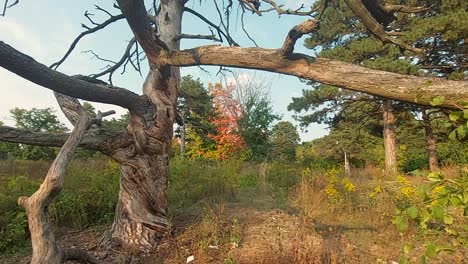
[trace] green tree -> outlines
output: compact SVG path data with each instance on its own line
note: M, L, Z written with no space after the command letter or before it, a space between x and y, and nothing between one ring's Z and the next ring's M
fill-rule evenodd
M291 122L287 121L282 121L274 125L272 129L271 136L271 148L272 158L276 160L290 161L294 161L295 157L295 153L297 146L299 146L300 137L295 127Z
M66 126L58 120L58 117L54 113L55 111L51 108L40 109L32 108L31 110L16 108L9 110L15 122L17 128L28 130L34 132L62 132L67 130ZM27 145L20 145L20 151L15 154L16 158L30 160L51 160L55 158L57 149L49 147L43 147Z
M397 13L381 8L382 1L375 4L368 1L363 3L378 22L383 23L388 31L392 30L403 41L419 48L424 47L428 54L420 54L409 52L404 49L393 44L386 44L376 37L357 19L356 14L351 11L348 1L327 1L323 0L315 2L316 7L321 7L326 1L328 5L324 12L316 15L321 16L321 27L305 41L307 47L320 50L319 56L348 62L371 68L399 73L415 75L424 75L430 73L455 79L463 75L464 55L462 46L466 26L457 27L455 23L462 23L462 16L466 17L466 3L462 1L433 1L425 4L431 8L420 11L414 14L403 12ZM362 101L376 105L381 104L379 116L384 116L383 131L386 161L386 169L390 174L394 173L396 158L396 140L397 136L395 116L401 111L405 112L414 111L414 107L385 101L381 102L379 98L343 90L337 87L312 83L313 87L311 91L304 91L302 97L293 99L289 109L298 112L306 110L308 114L300 114L296 115L302 125L307 125L313 122L322 122L335 125L340 121L341 112L357 101ZM402 5L412 6L425 3L416 1L400 1ZM433 156L435 145L428 142L428 153ZM432 136L428 135L426 139L431 140Z
M186 151L193 155L198 156L199 150L206 151L213 143L209 136L211 134L215 133L214 127L210 121L214 116L215 112L213 106L213 98L208 92L208 91L200 81L200 79L194 79L191 75L182 76L180 88L178 92L177 103L178 119L179 127L176 132L181 142L180 155L185 157Z
M238 81L235 91L238 102L239 101L241 109L241 113L240 117L237 121L239 128L239 134L246 145L248 153L246 158L257 161L263 161L269 158L269 153L271 148L270 141L272 123L280 118L273 110L267 87L263 85L263 82L256 82L254 77L252 79L245 83Z
M14 159L15 158L20 155L20 145L15 143L1 142L0 143L0 160ZM3 126L4 126L4 124L1 120L0 122L0 127Z
M58 120L58 117L54 114L55 112L52 108L48 108L42 109L33 108L29 110L17 108L13 108L15 109L10 110L12 117L15 121L16 127L34 132L62 132L67 130L66 126Z

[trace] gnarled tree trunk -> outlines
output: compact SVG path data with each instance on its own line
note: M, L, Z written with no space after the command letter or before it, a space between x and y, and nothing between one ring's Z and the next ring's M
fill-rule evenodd
M152 64L150 59L150 70L143 87L143 92L155 106L155 111L146 114L152 118L131 113L128 131L135 143L123 149L115 149L111 155L120 165L121 173L119 197L114 221L110 233L111 241L123 248L128 253L150 252L157 244L158 239L166 232L169 222L167 218L167 199L166 195L168 170L175 115L176 95L180 80L180 70L176 67ZM160 39L166 43L171 49L179 49L179 40L175 37L181 34L181 22L183 10L183 1L161 1L161 6L157 20L156 28ZM126 5L129 1L119 1L119 5L129 21L132 19L133 14L126 14ZM139 28L132 28L139 42ZM135 11L130 5L131 12ZM140 42L145 49L145 44Z
M395 121L395 117L393 112L392 101L387 99L383 103L383 134L385 157L385 176L393 176L397 174L396 144Z

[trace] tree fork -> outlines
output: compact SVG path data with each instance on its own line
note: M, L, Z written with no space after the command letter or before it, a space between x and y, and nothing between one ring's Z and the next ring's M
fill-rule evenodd
M56 264L64 262L68 260L75 260L92 263L101 263L88 255L85 251L77 249L62 249L57 246L55 234L47 216L47 207L58 194L63 186L65 170L79 144L91 122L86 113L82 112L82 116L78 120L72 132L59 152L56 158L52 164L43 182L37 191L29 197L20 197L17 203L26 210L33 251L31 264Z

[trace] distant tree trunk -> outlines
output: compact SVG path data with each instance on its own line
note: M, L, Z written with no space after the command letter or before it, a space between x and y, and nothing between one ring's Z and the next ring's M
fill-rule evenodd
M439 171L439 167L437 154L436 147L436 141L431 124L429 114L428 116L427 110L423 110L422 113L423 124L425 132L425 136L427 148L428 157L429 161L429 168L431 172Z
M346 176L350 176L351 175L351 171L349 162L347 157L347 153L345 151L344 153L344 171Z
M185 116L183 113L181 116L181 120L182 124L180 127L180 157L183 158L185 157L185 153L186 135L186 129Z
M395 117L393 112L392 101L387 99L383 103L383 121L384 125L383 132L384 147L385 153L385 176L393 176L397 174L396 144L395 121Z

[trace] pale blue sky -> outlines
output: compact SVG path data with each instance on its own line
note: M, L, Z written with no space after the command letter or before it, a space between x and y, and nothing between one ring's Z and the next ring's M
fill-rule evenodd
M97 4L117 14L118 10L111 8L112 1L95 0L67 1L23 1L20 4L9 10L6 17L0 17L0 39L47 65L56 61L65 53L73 39L83 30L79 24L87 22L83 14L87 10L95 14L95 20L100 21L107 19L105 15L93 9L93 5ZM96 72L106 65L95 59L91 61L91 55L81 52L91 49L102 57L117 60L121 55L131 37L131 32L126 22L122 20L111 25L105 29L83 38L67 61L58 70L68 74L88 74ZM35 107L39 108L52 107L59 110L51 91L40 87L0 68L0 120L8 124L13 125L9 112L13 107L30 108ZM305 17L284 16L280 17L274 12L260 16L245 13L245 27L260 47L273 48L280 47L288 31L295 25L306 19ZM271 98L276 112L281 114L284 120L294 121L286 108L293 96L299 96L308 86L295 77L257 71L256 77L271 82ZM131 71L123 75L114 74L114 84L141 94L141 86L144 78ZM207 73L196 67L182 68L182 75L188 74L201 79L204 83L220 81L221 76L216 76L219 67L203 67L212 73ZM183 20L183 33L210 34L208 26L187 12ZM204 1L193 0L188 3L189 7L203 14L217 24L219 20L212 1L208 0ZM242 46L254 46L243 32L235 8L231 25L233 38ZM322 136L327 133L322 125L310 125L307 133L301 133L302 140L306 141ZM278 3L284 3L287 7L296 8L303 3L308 6L315 0L279 0ZM182 40L182 49L200 45L216 44L209 41ZM296 52L312 54L312 51L303 47L303 39L296 44ZM102 110L115 109L120 114L125 110L109 105L96 104L97 108ZM242 71L243 76L254 76L254 71ZM57 111L61 119L65 122L63 115Z

